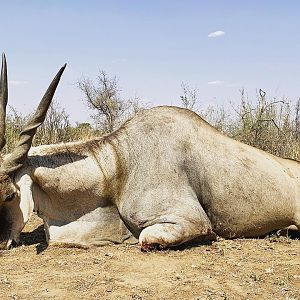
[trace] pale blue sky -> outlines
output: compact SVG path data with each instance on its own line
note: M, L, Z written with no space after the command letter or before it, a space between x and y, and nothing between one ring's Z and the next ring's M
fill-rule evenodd
M294 100L300 96L300 1L199 1L156 0L148 1L60 1L56 0L46 1L7 1L0 0L1 8L1 36L0 51L7 53L10 85L10 103L18 109L26 113L30 112L38 102L49 82L60 66L67 62L68 66L58 90L57 99L70 115L72 120L85 121L89 119L89 113L82 103L82 94L74 84L83 75L94 78L100 68L118 77L122 93L126 98L135 96L154 105L165 104L178 105L182 81L198 87L202 107L212 103L229 105L229 101L236 102L239 98L239 89L244 88L253 96L257 88L262 88L274 97L286 96ZM225 34L215 37L208 37L209 33L222 30Z

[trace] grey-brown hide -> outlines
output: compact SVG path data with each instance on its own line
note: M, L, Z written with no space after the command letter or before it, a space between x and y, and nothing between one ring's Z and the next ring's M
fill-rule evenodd
M282 159L224 136L197 115L189 110L163 106L143 111L127 122L118 130L107 136L89 141L43 146L31 148L25 161L14 173L14 183L18 193L10 202L10 213L0 212L0 217L4 215L10 217L4 218L10 240L15 238L21 211L23 223L27 221L34 208L43 219L48 241L53 242L86 245L99 245L109 242L134 242L137 238L143 249L174 246L194 239L213 238L217 234L226 238L258 236L291 225L300 226L300 216L299 183L300 171L298 162Z
M36 147L31 149L27 162L17 174L17 185L22 189L22 183L18 183L26 173L29 179L35 208L44 220L49 241L85 245L102 244L106 242L119 242L134 241L133 237L137 238L145 250L156 246L165 247L177 245L197 238L212 238L215 233L226 238L258 236L293 224L300 227L299 182L300 170L298 162L282 159L231 139L223 135L191 111L174 107L157 107L140 113L111 135L90 141Z

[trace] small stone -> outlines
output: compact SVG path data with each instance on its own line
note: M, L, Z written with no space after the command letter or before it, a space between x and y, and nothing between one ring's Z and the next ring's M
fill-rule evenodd
M265 272L268 274L272 274L274 271L274 269L272 268L269 268L265 269Z

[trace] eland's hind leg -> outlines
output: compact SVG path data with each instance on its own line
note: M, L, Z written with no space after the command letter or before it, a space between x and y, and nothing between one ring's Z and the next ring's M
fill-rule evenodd
M203 237L210 237L212 240L215 236L212 230L211 223L192 190L188 188L176 190L174 188L170 190L165 186L161 186L154 189L149 190L144 193L142 200L141 197L132 198L123 205L120 212L125 221L139 238L139 242L143 250L155 248L166 248L176 246L191 240L197 239Z
M166 216L166 220L163 221L157 220L155 224L149 226L143 229L139 237L139 242L143 250L150 250L156 248L161 248L159 249L167 248L179 245L184 243L190 241L203 237L208 237L213 240L215 237L210 224L209 220L205 219L197 218L197 220L190 221L182 217L170 216Z

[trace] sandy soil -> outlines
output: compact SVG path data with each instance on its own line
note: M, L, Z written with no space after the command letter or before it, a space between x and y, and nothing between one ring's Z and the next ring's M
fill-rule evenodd
M300 240L296 238L277 237L273 236L261 239L220 240L210 245L199 245L172 250L147 253L141 252L138 246L132 246L114 245L88 249L66 248L52 246L46 247L43 229L39 220L36 216L26 227L21 237L22 246L0 252L0 299L133 299L137 300L148 299L284 299L300 299Z

